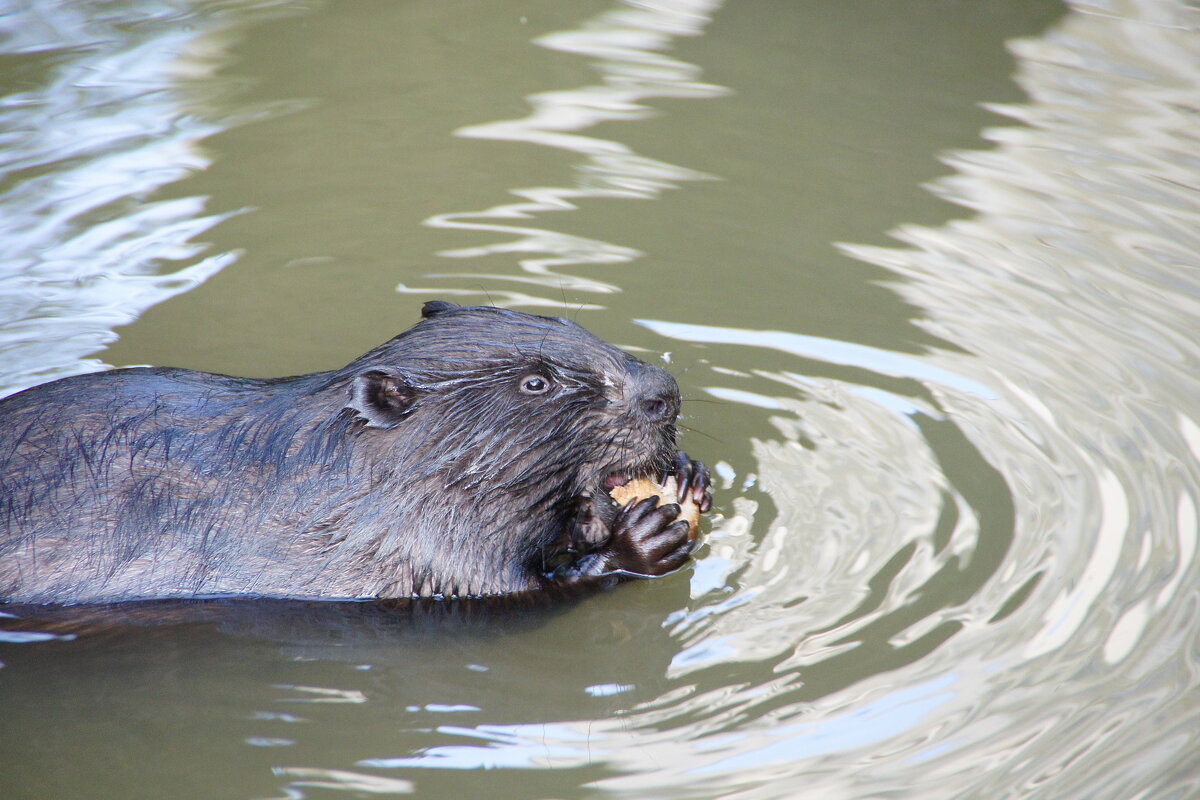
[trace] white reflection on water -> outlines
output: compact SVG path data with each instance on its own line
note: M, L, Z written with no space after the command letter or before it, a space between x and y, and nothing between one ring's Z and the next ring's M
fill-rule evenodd
M1119 480L1111 471L1106 470L1099 476L1096 494L1101 504L1101 519L1092 542L1093 549L1090 557L1070 588L1061 592L1044 612L1045 626L1026 644L1023 655L1028 660L1061 647L1077 632L1116 572L1129 528L1129 500Z
M747 748L749 735L713 737L695 745L696 758L675 767L686 776L699 777L716 773L737 775L789 764L798 758L812 758L839 751L867 746L918 726L927 715L950 699L955 676L948 675L913 686L905 687L861 706L848 708L817 722L777 726L754 735L762 737L755 747ZM449 745L432 747L413 757L365 759L357 766L394 769L407 768L464 769L578 767L609 756L601 742L583 740L570 727L534 725L487 725L474 728L439 726L438 733L487 742L481 745ZM558 743L552 747L544 744L550 736Z
M534 110L525 118L468 126L455 131L458 136L528 143L585 155L570 186L515 188L510 193L522 199L480 211L439 214L424 221L430 227L503 234L505 241L473 247L442 251L437 255L457 259L516 254L523 274L485 273L432 274L429 278L481 278L507 283L526 283L562 292L613 293L620 288L593 275L565 273L563 267L628 263L643 255L634 248L521 223L545 213L577 210L580 200L597 199L650 200L684 182L713 179L709 175L638 154L621 142L579 133L604 122L643 120L657 113L643 102L655 98L713 98L727 93L726 88L699 81L699 67L664 54L675 38L702 34L720 0L677 0L667 3L627 3L572 30L549 34L534 40L540 46L589 58L603 77L602 83L569 90L542 92L526 98ZM486 295L497 305L565 307L569 305L519 292L490 290ZM484 294L476 290L415 288L400 284L398 292L473 295Z
M472 728L455 726L438 726L437 733L476 741L483 740L484 744L446 745L431 747L412 757L364 759L357 766L392 769L405 768L428 768L461 770L506 768L510 769L555 768L584 766L594 758L608 756L604 751L593 749L589 739L565 725L520 724L512 725L488 724ZM558 743L552 746L544 745L549 737Z
M101 361L85 358L116 338L112 328L132 321L145 309L198 284L236 258L233 252L200 257L205 248L194 239L228 215L205 213L205 197L148 200L155 190L209 165L199 141L220 129L220 124L205 119L202 94L187 91L192 82L208 79L224 58L228 39L217 20L184 22L186 11L165 10L158 4L130 5L115 13L100 13L105 4L87 3L0 5L0 33L9 68L23 72L22 88L0 98L0 234L6 245L0 260L0 354L5 366L0 395L49 379L103 368Z
M763 737L768 741L753 748L736 747L733 754L688 770L689 774L732 773L789 765L797 758L814 758L830 753L860 748L919 727L928 714L950 700L952 695L948 690L955 682L955 676L948 675L917 685L904 687L860 706L829 715L818 721L799 725L782 725L763 731ZM709 748L696 748L707 753Z
M993 400L997 394L983 384L914 358L897 353L854 343L781 331L748 330L654 320L636 320L640 324L665 337L679 341L732 344L756 347L767 347L781 352L834 364L861 367L887 376L913 378Z
M927 328L965 352L929 352L909 375L938 385L937 401L946 419L963 429L1012 490L1016 522L1012 549L994 577L949 613L963 623L962 631L907 668L855 688L869 696L951 667L966 679L944 707L878 749L868 770L852 749L778 771L773 779L829 797L861 797L903 786L909 796L1133 797L1185 795L1194 784L1195 714L1184 698L1196 694L1196 499L1200 462L1195 445L1200 345L1197 339L1200 252L1194 110L1200 100L1197 10L1179 4L1120 2L1098 9L1080 3L1049 36L1013 44L1030 105L997 109L1025 124L988 133L998 149L948 158L958 173L934 189L978 214L937 229L903 228L897 234L910 249L846 247L847 251L903 276L894 288L928 315ZM821 414L815 403L792 403L795 418L772 417L787 442L817 430L837 433L799 461L788 461L786 447L761 443L759 473L780 510L780 528L819 531L865 553L888 552L904 534L882 532L876 542L848 536L854 526L797 527L805 501L823 502L872 525L848 503L864 493L798 495L779 480L781 472L807 483L834 469L829 450L881 440ZM766 636L786 637L783 618L766 612L771 593L760 592L754 603L681 629L696 649L711 641L739 654ZM802 637L794 657L775 664L777 716L803 708L818 721L833 719L839 693L802 707L786 700L821 659L823 634L797 630ZM915 555L892 580L939 569L918 537ZM775 332L737 332L744 344L787 351ZM797 553L829 589L841 572L807 553ZM796 355L843 364L837 350L809 341ZM831 388L851 418L868 419L853 390ZM900 610L904 591L883 598L867 626ZM744 779L737 797L782 796L784 791ZM853 363L883 375L895 375L895 365L859 353ZM965 391L946 374L996 387L991 396ZM961 522L949 541L968 546L985 528L968 529ZM646 709L647 722L669 718L670 709ZM782 543L770 534L751 559ZM731 341L724 332L706 331L707 341ZM820 606L809 601L802 608L824 619ZM1040 576L1024 596L1019 589L1030 576ZM944 463L922 478L935 483ZM771 398L780 411L788 411L786 398ZM786 682L792 664L801 682ZM897 480L890 497L907 494Z
M278 776L292 779L284 789L286 798L300 798L309 796L301 789L310 788L347 792L363 795L384 795L391 796L414 792L414 785L406 780L386 778L352 771L302 767L276 767L273 771Z

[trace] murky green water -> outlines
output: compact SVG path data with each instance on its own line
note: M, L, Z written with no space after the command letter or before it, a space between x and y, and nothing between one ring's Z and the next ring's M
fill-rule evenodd
M152 363L259 376L332 368L408 326L431 297L569 314L608 340L667 361L685 390L687 451L717 468L718 512L694 565L664 580L625 586L567 609L478 619L411 618L343 604L234 606L183 624L121 624L61 637L58 628L15 619L0 629L0 797L313 798L342 796L736 798L1182 798L1200 795L1196 536L1200 470L1200 161L1200 11L1184 2L1039 3L669 1L497 4L366 2L0 3L0 391L109 365Z

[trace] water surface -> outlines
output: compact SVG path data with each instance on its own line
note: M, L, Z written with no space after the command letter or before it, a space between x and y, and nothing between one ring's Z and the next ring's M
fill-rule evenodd
M8 9L0 62L0 217L7 246L0 267L0 380L6 391L104 365L167 364L236 374L281 375L334 367L409 325L430 297L571 315L602 336L669 366L687 396L684 446L718 474L718 509L694 564L663 580L628 585L569 607L482 615L460 608L416 614L341 604L229 604L183 618L163 607L99 621L11 619L0 630L0 787L5 797L723 797L1183 798L1197 795L1197 499L1200 489L1198 142L1200 13L1186 3L895 3L544 2L509 8L381 1L353 3L77 3Z

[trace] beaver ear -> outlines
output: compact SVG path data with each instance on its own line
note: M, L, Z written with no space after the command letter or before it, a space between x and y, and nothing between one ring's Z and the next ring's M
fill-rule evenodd
M406 415L417 398L417 391L397 372L391 370L373 369L355 376L351 390L351 398L348 405L367 421L369 427L392 428Z
M445 301L437 300L425 302L422 308L421 314L423 318L430 318L445 311L459 308L459 306Z

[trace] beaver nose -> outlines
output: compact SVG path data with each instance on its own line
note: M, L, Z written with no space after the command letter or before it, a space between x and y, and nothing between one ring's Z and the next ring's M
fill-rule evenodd
M638 361L631 364L631 398L646 418L653 422L666 421L673 421L679 413L681 401L679 388L674 378L664 370Z
M646 416L652 419L660 419L666 417L669 413L669 402L667 398L663 397L644 399L641 404L642 409Z

